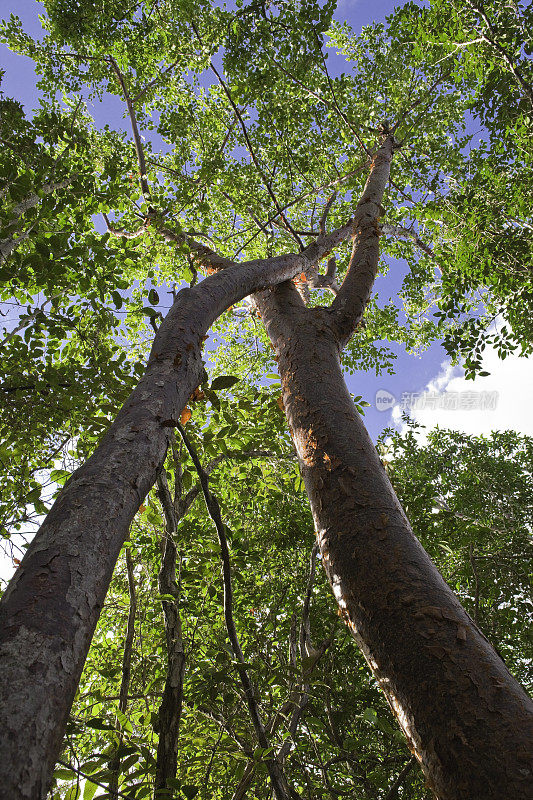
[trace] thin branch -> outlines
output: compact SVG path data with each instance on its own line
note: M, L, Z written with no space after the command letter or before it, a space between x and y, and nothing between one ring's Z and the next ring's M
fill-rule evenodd
M453 67L452 67L437 78L426 90L423 94L408 107L400 112L396 121L391 127L391 133L395 133L400 124L405 120L405 118L429 97L433 100L433 93L436 87L442 82L448 78L452 71Z
M247 670L246 664L237 633L233 615L233 593L229 550L224 526L218 501L209 488L209 477L202 467L199 458L182 425L178 421L177 428L193 463L199 478L207 510L215 526L220 544L223 575L224 599L224 614L228 636L236 661L236 666L244 691L249 711L259 744L262 749L268 750L270 746L261 717L258 704L256 700L256 692ZM269 756L265 756L265 762L270 778L273 790L277 800L287 800L294 796L289 787L278 760Z
M56 294L45 301L30 314L25 315L19 318L19 324L12 330L8 333L0 343L0 347L3 346L21 330L27 327L28 324L37 318L39 314L43 313L46 306L50 303L52 303L62 295Z
M358 133L339 106L336 96L331 78L328 71L325 57L322 50L322 46L314 25L311 22L311 26L317 43L324 70L332 96L335 107L337 110L339 115L355 136L360 146L368 156L370 152L360 137Z
M337 186L348 180L363 170L365 165L364 164L342 176L302 194L290 201L282 208L283 212L300 202L327 189ZM259 235L260 231L256 231L236 252L233 257L235 258ZM267 219L264 224L266 226L273 223L280 214L277 212Z
M147 170L144 152L132 100L131 99L123 76L114 58L110 54L106 59L113 69L122 89L127 106L129 116L133 135L135 148L140 172L140 183L142 193L147 200L150 196L150 191L147 179Z
M255 773L255 763L252 761L247 764L242 777L233 795L232 800L244 800L248 790L253 780Z
M396 800L397 796L398 796L397 792L398 788L402 785L405 779L417 761L413 755L400 772L398 776L394 782L390 787L383 799L384 800Z
M478 5L472 0L465 0L471 9L478 15L484 24L490 35L481 32L483 39L494 49L495 49L507 64L517 83L522 89L533 108L533 88L531 84L525 80L520 69L515 63L506 48L500 42L496 40L496 33L492 24L484 10L482 5Z
M382 223L380 227L382 234L392 236L409 239L415 243L417 247L432 258L436 258L434 251L426 244L424 242L413 229L387 223Z
M129 607L127 624L122 663L122 675L119 696L119 710L124 714L127 709L131 672L131 661L135 628L135 620L137 605L133 564L130 549L126 546L126 564L128 581ZM118 797L118 785L120 774L120 757L117 752L111 759L109 767L111 774L109 785L109 794L113 800ZM119 734L118 750L122 742L122 734Z
M178 65L180 59L178 59L163 70L151 81L147 84L131 99L131 103L134 104L138 103L154 85L156 85L161 79L164 76Z
M71 764L58 759L57 763L66 768L70 770L77 775L82 777L94 784L104 789L109 793L109 787L102 783L97 780L90 775L75 767ZM131 800L131 795L126 795L119 791L115 792L119 798L124 798L124 800Z
M210 68L217 78L231 106L240 126L251 158L264 183L265 187L286 227L291 233L302 250L304 246L300 239L293 229L278 201L259 161L256 155L245 124L241 114L231 95L226 83L212 62L210 60ZM193 20L191 19L190 24L199 42L203 45L203 41Z

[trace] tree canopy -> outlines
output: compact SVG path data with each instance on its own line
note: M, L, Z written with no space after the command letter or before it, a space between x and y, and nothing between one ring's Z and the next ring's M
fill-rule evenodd
M32 59L39 77L40 107L29 112L16 99L0 95L0 302L9 315L2 338L0 524L3 538L18 562L33 531L73 472L90 456L138 381L165 312L181 291L230 266L322 250L293 281L305 303L320 315L350 270L355 205L363 195L382 140L394 141L394 156L376 231L380 241L379 270L384 274L395 257L408 266L400 295L384 303L373 295L341 356L344 371L394 369L391 341L415 353L440 340L472 379L482 371L482 350L491 343L501 355L531 353L532 245L532 9L517 3L442 0L401 6L386 21L356 32L334 19L335 3L310 0L224 4L200 0L148 0L127 6L114 0L45 0L44 39L32 39L13 15L0 26L2 44ZM214 321L200 378L179 418L186 440L173 435L164 468L138 511L116 567L75 700L50 795L71 800L111 797L269 798L273 762L297 797L421 798L430 796L402 734L333 604L304 491L301 467L287 430L277 359L255 303L242 295ZM519 680L531 689L529 622L532 441L509 432L476 438L437 429L423 445L412 427L404 434L387 430L376 446L419 539L482 632ZM100 128L90 113L95 103L121 111ZM345 57L345 72L331 66L327 47ZM253 720L254 707L261 707L264 741ZM364 415L364 398L356 395L353 405ZM217 502L225 525L217 527Z

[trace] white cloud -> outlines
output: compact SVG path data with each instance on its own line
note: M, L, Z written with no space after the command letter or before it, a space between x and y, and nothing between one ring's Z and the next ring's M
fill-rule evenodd
M429 382L418 400L408 413L412 418L430 429L436 426L458 430L473 435L488 434L494 430L513 430L533 437L533 358L508 357L502 361L495 350L487 348L483 361L483 370L491 374L486 377L480 377L475 381L464 380L464 371L458 367L452 367L448 361L443 362L437 376ZM404 428L401 419L402 409L400 404L395 404L393 411L393 419L397 428Z

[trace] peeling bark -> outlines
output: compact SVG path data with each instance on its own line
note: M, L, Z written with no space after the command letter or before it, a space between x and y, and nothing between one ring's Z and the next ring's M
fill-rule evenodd
M331 307L307 309L292 283L287 282L256 295L256 302L277 356L283 391L283 403L311 506L323 562L342 615L362 651L435 795L441 800L531 800L533 780L533 703L456 598L414 535L378 455L347 390L340 365L340 353L364 313L378 268L381 202L388 179L395 142L387 133L375 156L365 188L354 215L354 245L347 275Z
M311 506L323 561L342 615L364 654L436 796L442 800L531 800L533 724L533 704L463 608L414 536L375 449L345 385L339 361L339 338L344 338L347 325L339 329L329 308L306 309L293 285L288 282L255 298L277 354L285 409Z
M32 543L0 604L0 727L0 797L12 800L41 800L46 794L73 698L116 561L134 515L161 470L171 430L202 375L201 343L211 324L229 306L253 292L278 355L285 408L313 512L323 561L344 617L387 698L431 786L441 800L530 800L532 777L530 759L533 719L531 702L447 586L414 535L345 386L338 355L363 314L378 267L381 202L395 145L393 137L385 134L353 221L329 235L322 234L300 253L227 267L192 289L182 290L156 335L145 374L90 459L71 477ZM317 261L354 233L354 247L348 273L330 309L305 307L289 278L314 269Z
M0 790L8 800L40 800L47 792L74 695L118 555L140 504L156 480L165 457L170 433L203 373L201 354L202 341L213 322L229 307L251 293L292 278L307 269L352 234L352 222L315 241L298 254L290 254L228 266L196 286L181 291L156 334L144 376L130 396L91 457L70 478L35 537L0 602L0 667L3 679L0 689L0 727L3 733L0 743Z

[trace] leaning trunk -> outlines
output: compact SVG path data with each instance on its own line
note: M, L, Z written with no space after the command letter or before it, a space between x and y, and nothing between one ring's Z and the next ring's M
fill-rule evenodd
M277 354L288 423L297 451L315 522L323 563L342 613L426 775L427 783L441 800L530 800L532 781L533 705L479 629L465 612L413 534L379 458L346 387L339 363L339 333L332 313L324 308L306 309L290 282L257 296L262 317Z
M0 730L0 797L9 800L39 800L46 795L81 672L119 553L138 508L155 481L166 454L169 433L202 376L201 344L211 324L225 309L253 291L295 275L306 261L304 256L290 255L233 266L208 278L195 288L182 290L156 335L144 377L128 399L92 457L72 475L27 551L0 604Z

